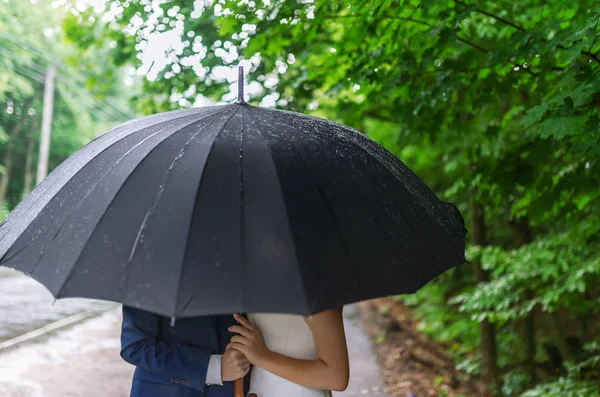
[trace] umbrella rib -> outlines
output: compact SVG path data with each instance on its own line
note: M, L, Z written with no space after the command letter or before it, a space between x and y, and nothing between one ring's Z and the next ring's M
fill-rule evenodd
M412 195L408 188L396 177L393 170L387 167L380 157L373 154L349 138L345 138L352 142L353 146L362 152L371 159L374 159L377 163L381 164L386 171L392 175L393 179L398 181L407 192ZM387 201L393 205L405 221L413 233L417 234L416 230L413 225L408 219L396 201L388 197L385 194L381 196L387 199ZM379 172L365 172L371 179L375 181L377 186L386 186L379 177ZM363 140L371 141L369 138L358 132L350 132L345 128L341 128L346 135L353 133L364 138ZM382 192L386 192L382 188Z
M371 158L375 159L378 163L382 164L383 168L390 173L391 173L394 179L399 181L401 186L409 193L411 192L408 189L394 174L393 170L389 169L384 162L377 156L375 156L351 139L346 137L357 148ZM418 234L413 224L408 219L396 201L384 194L383 197L391 204L392 204L414 234ZM286 124L298 131L303 135L312 140L319 143L318 139L308 134L294 126L287 123ZM382 186L381 180L377 177L377 173L367 172L366 174L370 176L379 186ZM357 272L353 262L351 261L357 285L361 285L361 280ZM300 119L308 116L301 115L291 112L284 112L292 116L299 116ZM340 236L343 236L336 220L333 218L334 225L340 234ZM326 208L331 216L334 216L333 210L324 202ZM347 248L347 244L343 244L343 247L346 251L346 255L350 258ZM424 250L432 256L433 254L425 246ZM347 129L347 127L343 127L345 134L351 133ZM274 119L286 120L285 119L270 115ZM335 123L324 120L336 126L342 126ZM315 183L315 184L321 196L321 191ZM299 152L300 156L306 165L306 163ZM354 133L362 136L358 131ZM371 140L368 138L363 136L363 139ZM419 275L416 276L420 279Z
M184 249L184 256L182 261L178 279L176 291L178 291L180 287L183 276L183 269L187 253L189 241L189 236L190 234L194 216L195 206L197 200L208 163L212 152L212 148L225 128L229 122L233 117L240 110L236 109L227 120L220 129L215 136L213 140L209 149L208 154L206 160L202 169L202 173L196 191L196 195L194 201L194 207L190 218L190 222L188 228L187 238ZM174 318L177 314L178 298L178 294L176 294L172 316ZM185 304L185 306L190 305L191 299Z
M151 135L135 145L124 154L117 161L112 164L87 192L81 200L72 209L62 222L58 230L54 234L51 241L42 245L42 254L40 259L29 273L30 276L37 268L49 244L53 242L60 233L62 229L70 219L72 215L92 193L100 182L113 168L117 164L141 144L151 138L164 131L164 129L160 129L160 130ZM30 241L27 245L27 247L34 243ZM72 269L69 272L68 277L70 277ZM61 290L65 283L64 282L59 291ZM123 184L126 182L130 175L125 180ZM76 261L73 264L74 267Z
M360 136L365 142L377 144L369 138L358 132L349 132L346 128L341 128L345 134L347 139L349 139L354 145L357 148L370 158L375 160L377 163L381 164L384 169L392 175L393 179L399 182L399 184L409 195L414 196L408 187L400 180L396 176L394 169L390 169L382 157L376 153L372 153L358 144L350 138L347 137L352 133L356 136ZM419 235L417 230L405 214L400 205L392 198L387 196L386 191L382 188L382 197L392 204L393 206L403 219L413 234ZM386 186L381 180L378 172L367 172L366 174L373 180L375 181L377 186ZM433 261L433 256L431 250L421 244L425 252L429 252ZM420 273L418 270L417 278L420 279ZM417 241L425 241L419 238L418 237ZM417 196L414 201L418 202Z
M374 158L386 168L394 177L397 180L404 185L402 180L400 180L395 176L398 174L409 175L416 180L416 183L420 184L423 189L431 194L433 199L439 200L431 190L410 168L405 165L391 152L378 144L366 135L352 128L337 122L316 117L312 117L304 114L285 110L278 110L276 111L309 123L316 119L328 125L335 127L338 131L342 132L345 138L349 139L369 155ZM360 140L373 149L372 153L356 143ZM415 193L408 189L406 190L414 197ZM399 161L403 166L397 166ZM274 110L267 110L265 111L274 112ZM420 200L414 200L417 202Z
M269 151L271 159L273 163L276 174L277 170L274 163L273 156L270 143L260 128L259 124L254 116L253 116L249 110L249 116L254 122L258 131L266 145ZM307 309L312 313L312 305L309 304L308 299L308 295L306 289L306 287L302 273L299 271L302 282L302 286L304 291L304 295ZM281 188L281 184L279 182L279 175L277 175L278 185L281 195L284 201L284 206L286 213L289 226L289 215L287 211L287 207L285 204L285 197ZM290 228L290 234L294 247L294 251L296 251L296 243L291 232L291 226ZM307 170L314 184L314 178L308 169ZM298 153L304 163L304 160L298 151Z
M402 180L397 177L397 174L408 175L407 179L412 180L423 187L425 191L431 193L432 204L437 203L442 203L439 199L419 177L409 168L400 161L396 156L364 134L337 123L332 123L342 132L344 137L349 140L364 153L374 159L383 166L409 195L414 198L413 202L417 203L431 219L438 223L437 217L431 213L430 208L426 205L421 204L425 197L420 197L420 193L412 191ZM420 234L407 217L399 204L391 198L386 199L395 207L397 211L402 217L412 232L416 235ZM424 252L427 252L433 264L435 260L433 251L424 244L425 239L419 238L417 240L420 244ZM421 268L416 266L417 278L417 284L421 285ZM358 144L359 139L372 147L372 152ZM377 173L373 173L379 185L382 185ZM443 216L447 214L447 211L439 211L438 216ZM465 229L463 224L460 229Z
M121 295L128 280L132 261L138 246L142 239L143 232L145 229L147 221L152 214L151 213L157 206L162 196L162 193L167 183L167 179L173 166L181 157L185 148L187 148L187 143L179 154L171 164L161 184L162 188L156 193L152 206L148 209L140 226L133 245L129 256L125 266L125 272L120 286L117 292L117 296L122 300ZM212 121L198 130L188 142L188 143L201 132L205 128L212 123ZM211 115L212 116L226 112L224 110Z
M375 161L383 166L385 170L389 172L395 180L399 181L400 183L408 193L412 195L410 191L395 175L394 170L389 168L387 162L378 155L373 154L361 146L351 139L350 140L354 147L355 147L361 151L370 158L375 160ZM325 121L338 127L344 132L346 136L352 133L370 143L375 143L369 138L357 131L351 130L344 126L337 123L326 120ZM387 200L394 206L405 220L413 232L415 232L414 226L408 220L405 215L401 210L399 205L393 199L389 198ZM377 185L383 186L381 179L377 177L378 173L374 172L375 173L368 172L367 175L368 175L377 182ZM318 142L318 140L311 136L297 129L299 131L304 135ZM298 115L292 112L286 112L294 116ZM305 115L297 114L301 117Z
M246 257L245 250L244 227L244 211L243 200L244 196L243 173L243 148L244 126L244 108L242 108L240 123L241 128L240 137L240 260L243 270L245 279L247 275ZM246 284L242 282L241 296L242 312L246 314ZM243 103L243 70L240 66L240 72L241 82L240 84L241 100Z
M417 190L423 190L431 196L427 198L439 203L440 201L431 190L419 177L396 156L364 134L338 123L331 122L345 138L350 140L357 147L367 155L374 159L380 164L401 184L409 195L415 198L414 202L420 205L426 211L424 212L436 219L430 211L428 207L421 205L423 199ZM402 180L397 177L398 173L402 175L408 180L412 180L416 184L420 185L418 189L411 189L409 184L405 184ZM372 150L368 150L359 144L361 140Z
M300 150L293 144L290 146L299 156L311 180L317 191L322 204L329 217L332 224L339 236L339 243L345 254L348 262L351 264L356 284L359 289L362 284L361 279L359 276L355 263L351 260L352 256L350 253L349 245L344 236L343 230L340 225L338 220L332 207L327 201L324 196L323 191L317 182L315 177ZM322 144L319 140L312 136L303 132L303 131L295 126L288 123L284 123L301 135L306 137L314 141L318 144ZM277 119L274 115L268 114L273 119ZM285 112L293 115L295 114L292 112Z
M11 255L6 257L6 255L5 253L5 257L2 258L2 262L7 262L11 260L11 259L19 254L31 245L29 244L27 244L17 250Z
M117 126L89 142L84 147L97 140L102 137L107 137L107 140L113 139L115 141L112 142L93 157L94 158L110 148L122 139L134 133L139 133L139 132L163 123L170 122L174 120L178 120L189 116L187 113L186 115L165 121L160 121L149 125L140 130L130 132L130 133L125 136L109 136L108 134L120 128L125 127L132 123L134 120L122 124ZM49 188L53 186L51 177L56 173L58 175L61 169L65 168L77 159L76 155L73 155L60 164L50 175L42 181L38 187L43 187L40 185L44 184L44 190L40 193L36 199L31 202L27 208L19 211L21 212L18 219L16 219L17 224L20 219L33 207L46 192ZM54 193L53 197L57 195L65 187L69 180L76 176L87 163L76 171L58 191ZM3 222L2 227L6 226L7 228L4 234L0 238L0 243L2 242L10 230L10 225L4 225ZM9 215L4 222L9 221L12 223L12 217ZM11 215L17 210L19 206L11 212ZM38 214L30 223L37 219ZM127 130L125 129L117 134L119 134ZM155 115L147 117L151 118ZM161 119L163 117L155 117Z
M30 204L28 208L22 211L17 221L21 219L28 212L31 207L33 207L44 194L52 185L51 183L47 183L46 184L44 191ZM166 122L161 122L150 125L140 130L132 132L126 136L128 136L134 133L143 131L161 124L167 123L169 121L164 121ZM116 143L120 141L121 137L117 139L115 136L114 142L110 143L107 147L93 157L94 158L110 148ZM19 236L38 218L42 211L40 211L29 223L25 228L19 235ZM0 259L1 262L7 261L16 254L11 255L8 259L6 256L9 250L8 248L7 250ZM53 198L63 190L67 186L69 181L67 181L58 191L54 193ZM76 176L89 163L86 163L72 176L68 179L70 180ZM34 242L30 241L18 250L20 252L29 247ZM30 275L36 270L39 263L38 261L31 270L26 273ZM8 233L8 229L5 234L0 238L0 243ZM176 120L182 119L183 118L190 117L190 115L186 115L188 116L177 117ZM70 158L58 166L60 167L68 162L69 162ZM60 227L59 230L69 218L69 214ZM45 250L47 246L47 243L42 245L44 250ZM56 232L52 240L56 238L57 234ZM42 183L47 180L45 178ZM76 209L74 208L71 213ZM112 167L108 170L112 169ZM50 180L46 181L50 182Z
M365 135L357 131L349 130L347 126L346 128L340 128L341 132L357 146L362 151L382 165L396 180L400 182L407 192L417 200L414 201L418 203L421 201L419 197L404 184L397 176L397 174L410 175L415 182L422 185L429 191L431 191L418 176L409 168L405 166L398 166L397 163L401 161L394 155L382 146L381 146ZM356 143L361 140L367 145L371 146L374 150L370 151ZM432 191L433 198L437 199Z
M129 150L118 160L111 165L87 193L74 209L70 213L61 226L55 235L56 238L60 231L75 210L80 207L83 202L93 191L100 182L113 168L117 164L126 156L143 142L164 131L163 128L137 144ZM87 246L89 238L84 244L67 275L67 276L61 286L56 293L56 297L59 298L62 290L74 273L77 261ZM200 119L185 125L172 133L152 148L146 155L144 159L160 146L161 143L182 129L199 122L207 118L224 111L220 109L218 111ZM107 207L108 209L122 188L127 182L133 173L133 172L128 175L112 197L110 202ZM94 228L102 221L106 213L106 210L98 220ZM33 273L35 269L30 272Z
M384 160L378 155L373 154L358 144L354 141L347 137L351 133L353 133L370 143L376 143L369 138L357 131L352 132L348 131L347 127L342 126L335 123L331 123L343 130L346 136L353 144L357 148L363 152L366 155L375 160L382 165L384 169L390 173L394 179L398 181L400 186L402 186L406 192L413 196L412 192L407 188L403 182L396 177L394 170L389 168ZM415 235L419 234L414 226L406 216L396 201L388 197L384 194L382 197L386 198L388 202L392 204L411 230ZM378 185L382 186L384 185L379 177L377 172L372 173L370 172L365 173L376 181ZM429 253L430 257L434 260L431 250L421 244L424 251ZM420 269L417 267L417 279L420 280ZM421 239L417 239L417 241L424 241ZM306 134L303 135L311 137Z

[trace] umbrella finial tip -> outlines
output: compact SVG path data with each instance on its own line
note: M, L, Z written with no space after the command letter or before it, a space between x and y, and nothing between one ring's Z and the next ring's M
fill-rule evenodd
M241 64L238 67L238 98L236 102L239 103L245 103L244 96L244 68Z

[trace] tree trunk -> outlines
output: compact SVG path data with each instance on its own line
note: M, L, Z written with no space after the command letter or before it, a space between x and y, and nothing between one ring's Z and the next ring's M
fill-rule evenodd
M496 331L495 326L486 319L480 323L481 339L481 365L482 377L484 381L492 391L496 388L498 378L496 342ZM483 207L474 197L474 192L472 192L469 202L469 209L471 216L471 240L474 245L484 246L487 245ZM478 282L485 282L489 280L489 276L486 271L482 269L481 263L477 261L472 262L476 278Z
M56 67L52 64L47 71L44 87L44 94L42 124L40 139L40 145L37 171L36 184L38 184L46 177L48 169L48 163L50 147L51 132L54 98L54 80L56 72Z
M24 198L31 190L34 176L33 173L33 156L35 139L34 141L33 136L37 129L37 124L34 124L30 132L27 144L24 175L23 196Z
M0 204L4 203L5 199L6 193L8 189L13 162L13 149L14 143L19 133L20 129L20 125L16 124L14 128L10 131L9 136L4 155L2 161L2 165L5 169L3 174L0 175Z
M550 318L552 323L552 336L559 351L563 361L570 361L574 359L572 352L568 345L566 336L563 330L563 320L558 312L554 312L550 314Z
M536 365L535 358L536 354L535 313L533 309L523 320L522 325L522 337L525 347L525 354L526 370L530 380L532 383L536 381ZM516 246L519 247L531 243L533 239L530 226L526 217L522 217L517 220L510 221L509 223ZM527 301L533 299L534 293L530 290L526 290L523 298Z
M525 345L526 365L526 370L531 382L534 383L537 381L536 370L536 363L535 359L536 353L536 343L535 320L535 312L533 309L523 320L523 335L522 337ZM534 295L530 289L525 292L525 299L529 300L533 299Z

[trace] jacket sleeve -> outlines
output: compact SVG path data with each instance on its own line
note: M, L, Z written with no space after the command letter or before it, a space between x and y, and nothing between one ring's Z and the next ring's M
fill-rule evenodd
M191 346L179 343L170 343L157 339L159 328L160 319L157 315L137 309L123 306L123 318L121 338L121 357L128 363L154 374L163 381L189 387L200 391L204 391L208 366L211 354L210 350Z

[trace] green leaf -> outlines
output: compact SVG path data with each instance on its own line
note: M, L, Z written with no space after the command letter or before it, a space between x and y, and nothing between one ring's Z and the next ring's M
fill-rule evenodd
M580 132L585 122L585 117L581 116L570 116L568 117L553 117L546 120L540 124L540 129L542 138L552 137L556 139L562 139L566 136L575 134Z
M574 199L574 201L576 205L578 210L583 210L587 205L589 203L597 197L598 196L592 195L583 195Z
M549 106L547 102L543 102L542 104L534 107L527 112L525 116L521 119L521 123L525 128L529 128L534 124L540 121L548 109Z
M587 104L588 102L593 96L596 92L592 84L581 84L571 92L571 96L573 100L573 106L578 107Z
M581 52L590 44L586 41L582 41L580 42L575 44L569 47L565 50L564 49L565 61L568 64L570 64L581 55Z

